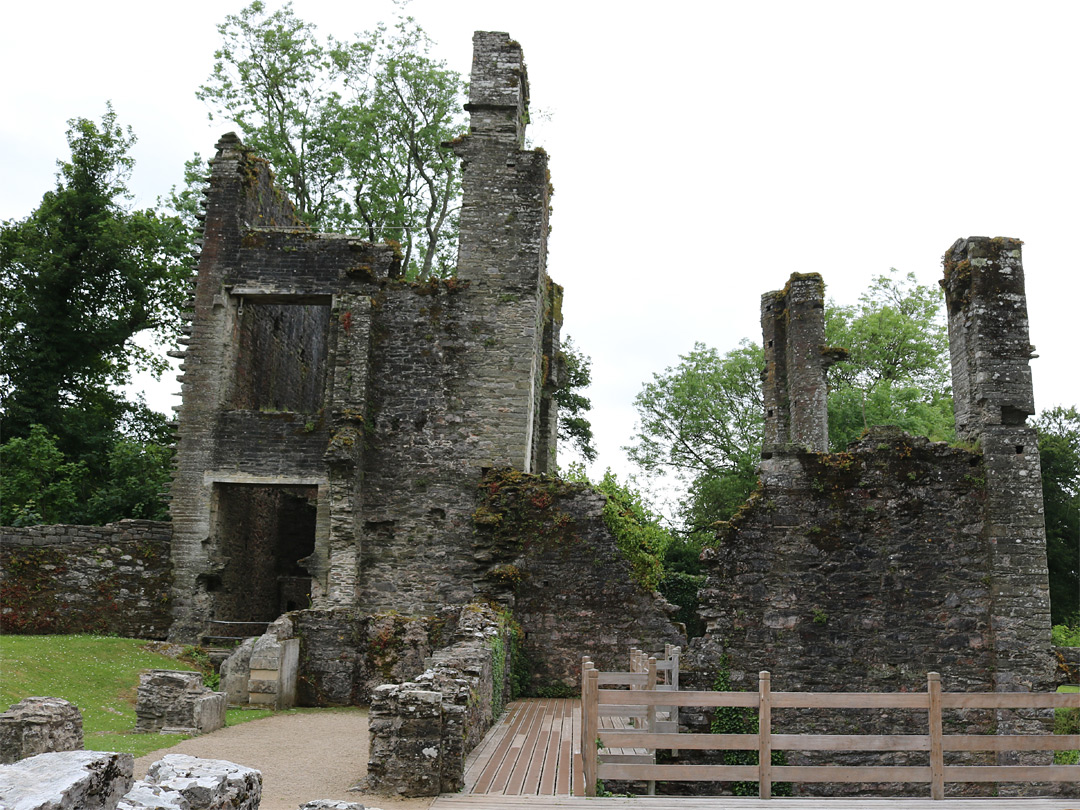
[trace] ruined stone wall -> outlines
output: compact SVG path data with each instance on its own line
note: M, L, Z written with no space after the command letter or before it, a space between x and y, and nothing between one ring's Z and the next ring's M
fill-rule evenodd
M373 690L369 724L371 741L366 785L376 792L407 796L429 796L462 790L466 757L479 744L510 698L515 629L503 616L487 605L469 604L461 608L449 633L449 645L437 651L412 678L402 683L386 683Z
M364 615L352 609L304 610L289 615L300 644L300 666L298 678L298 704L305 706L368 705L374 690L378 685L406 680L425 670L424 661L443 645L448 625L453 628L459 608L448 607L429 617L411 617L393 613Z
M476 36L470 132L451 145L462 158L464 170L458 279L417 284L400 280L400 256L394 247L305 230L272 183L268 168L231 135L220 140L207 196L205 236L183 364L183 401L178 420L178 468L173 487L176 584L174 639L192 640L208 620L236 619L248 571L276 573L296 563L309 577L312 606L423 614L472 599L476 574L470 517L476 482L486 468L509 465L525 471L545 471L553 463L557 420L553 395L560 382L561 289L548 279L545 268L549 186L544 152L522 149L529 90L520 47L503 33ZM316 515L311 553L266 565L230 526L281 527L282 519L270 504L275 490L313 489ZM259 602L273 601L271 583L259 586ZM242 503L257 511L247 518L236 513Z
M700 597L708 631L689 656L688 681L705 688L722 672L736 688L752 688L758 670L771 670L774 690L923 691L927 671L939 671L946 691L1046 691L1054 688L1039 462L1034 432L1023 423L1033 411L1022 268L1018 240L976 238L960 240L945 255L945 281L958 432L973 449L959 449L876 427L845 453L815 453L813 442L795 441L797 407L807 410L806 424L824 424L825 412L817 381L840 350L822 346L817 328L794 334L789 289L763 297L763 330L766 343L766 436L759 489L703 557L708 576ZM946 727L1013 733L1047 730L1048 712L954 712ZM864 733L923 731L922 718L864 711L838 721ZM774 714L775 730L827 730L826 720L812 712L786 717ZM1046 764L1048 754L997 754L998 764ZM1033 789L999 784L1000 796ZM805 299L803 312L817 311L819 302ZM859 754L845 761L871 761L873 754ZM796 386L794 368L810 384ZM699 724L707 722L705 714L687 714ZM905 792L911 788L888 786L884 792ZM827 792L859 790L828 785Z
M686 645L685 630L671 620L677 608L635 580L631 564L606 525L602 514L606 497L584 485L501 470L490 473L481 484L476 513L476 557L482 572L479 592L510 607L524 632L523 647L532 667L531 690L572 693L580 687L580 657L589 654L601 669L623 669L630 646L652 651L664 649L665 644Z
M98 633L140 638L165 638L171 621L169 597L171 580L170 550L171 530L170 523L139 520L126 520L104 526L53 525L18 528L0 527L0 632L41 634L60 633Z
M887 691L924 689L926 671L940 671L945 691L990 691L994 657L990 634L991 556L982 535L986 475L980 455L910 436L897 429L875 428L845 453L800 454L787 460L783 474L766 475L749 503L703 555L708 577L701 594L708 638L718 654L726 656L735 688L756 688L758 671L770 670L777 691Z

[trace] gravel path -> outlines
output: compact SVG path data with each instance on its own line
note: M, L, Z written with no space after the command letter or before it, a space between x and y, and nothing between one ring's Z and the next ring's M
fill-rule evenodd
M182 741L175 746L135 759L135 778L143 778L152 763L169 753L178 753L213 759L222 759L258 769L263 773L263 792L260 810L294 810L312 799L335 799L359 803L367 807L388 810L425 810L433 799L399 799L348 792L348 788L365 775L368 753L367 711L323 711L292 714L280 714L222 729L216 732Z

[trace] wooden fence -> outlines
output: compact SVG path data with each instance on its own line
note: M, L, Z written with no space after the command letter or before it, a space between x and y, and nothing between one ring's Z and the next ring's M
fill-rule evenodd
M945 782L1047 782L1080 781L1080 765L945 766L944 751L1046 751L1080 749L1080 735L944 735L942 729L943 709L1039 709L1080 706L1080 694L1010 693L942 693L939 674L928 673L926 693L815 693L771 692L769 672L760 672L758 692L656 691L643 684L631 689L600 689L600 673L589 666L582 671L582 729L581 746L586 793L594 797L598 780L758 781L760 798L771 798L771 782L887 782L930 783L931 799L943 799ZM928 734L919 735L861 735L773 734L771 718L772 708L855 709L907 709L928 711ZM638 729L606 729L600 727L599 716L650 717L658 706L741 707L758 710L758 734L684 734ZM816 751L929 751L929 766L778 766L771 763L773 750ZM757 765L698 765L605 761L598 749L757 750ZM637 685L639 674L621 673L629 679L621 683ZM609 672L605 683L616 683Z

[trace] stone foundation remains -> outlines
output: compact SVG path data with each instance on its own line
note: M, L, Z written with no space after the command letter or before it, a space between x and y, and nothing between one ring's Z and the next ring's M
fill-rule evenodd
M61 698L47 697L28 697L11 706L7 711L0 715L0 764L9 764L42 753L82 750L83 746L83 726L81 713L75 705Z
M226 697L224 692L216 692L204 687L201 673L185 671L152 670L141 675L137 695L135 732L140 733L168 733L201 734L211 732L225 725Z

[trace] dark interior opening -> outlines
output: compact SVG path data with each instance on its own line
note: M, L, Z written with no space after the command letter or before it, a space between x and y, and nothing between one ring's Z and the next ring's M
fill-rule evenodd
M331 308L329 303L261 303L246 298L238 302L236 370L230 405L234 409L283 411L315 414L323 405Z
M269 486L220 483L216 485L216 507L215 536L217 549L224 564L215 598L215 619L224 621L245 622L273 621L284 612L309 607L312 579L301 561L313 553L315 545L317 487L293 485Z

